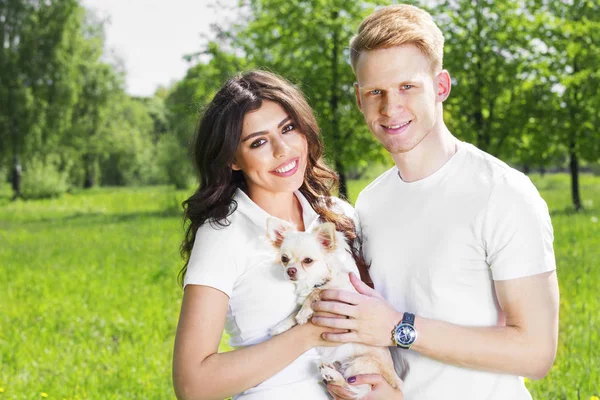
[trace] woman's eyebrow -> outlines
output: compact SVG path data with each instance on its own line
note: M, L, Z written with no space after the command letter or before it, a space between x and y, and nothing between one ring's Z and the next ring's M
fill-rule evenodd
M262 130L264 131L260 131L252 133L248 135L242 139L242 142L244 142L254 137L262 135L268 133L268 131ZM286 116L278 125L278 129L279 128L292 118L290 116Z

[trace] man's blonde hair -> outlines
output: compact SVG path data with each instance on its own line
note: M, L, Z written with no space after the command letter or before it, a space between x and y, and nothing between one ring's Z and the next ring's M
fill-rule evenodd
M361 52L387 48L404 45L415 45L430 61L433 73L442 69L444 39L441 31L437 26L428 12L414 6L403 4L384 7L374 12L362 21L358 29L358 33L351 39L350 43L352 68L356 71L356 65Z

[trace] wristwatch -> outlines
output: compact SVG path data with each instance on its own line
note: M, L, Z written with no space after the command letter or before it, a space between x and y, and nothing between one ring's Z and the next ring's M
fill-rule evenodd
M392 339L396 346L403 349L409 349L415 341L417 337L417 333L414 326L415 315L407 312L405 312L402 319L392 330Z

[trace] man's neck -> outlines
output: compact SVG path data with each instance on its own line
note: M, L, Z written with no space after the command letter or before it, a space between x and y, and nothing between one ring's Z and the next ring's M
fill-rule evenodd
M441 168L457 151L457 144L458 140L454 137L442 122L441 126L434 126L431 132L416 146L410 151L403 153L391 154L400 173L400 178L406 182L414 182L425 178L431 175Z

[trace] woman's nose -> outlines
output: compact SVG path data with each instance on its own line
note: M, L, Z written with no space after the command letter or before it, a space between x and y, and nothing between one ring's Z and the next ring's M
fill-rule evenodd
M281 138L279 138L273 141L273 150L274 156L275 158L286 157L289 153L290 149L289 145Z

